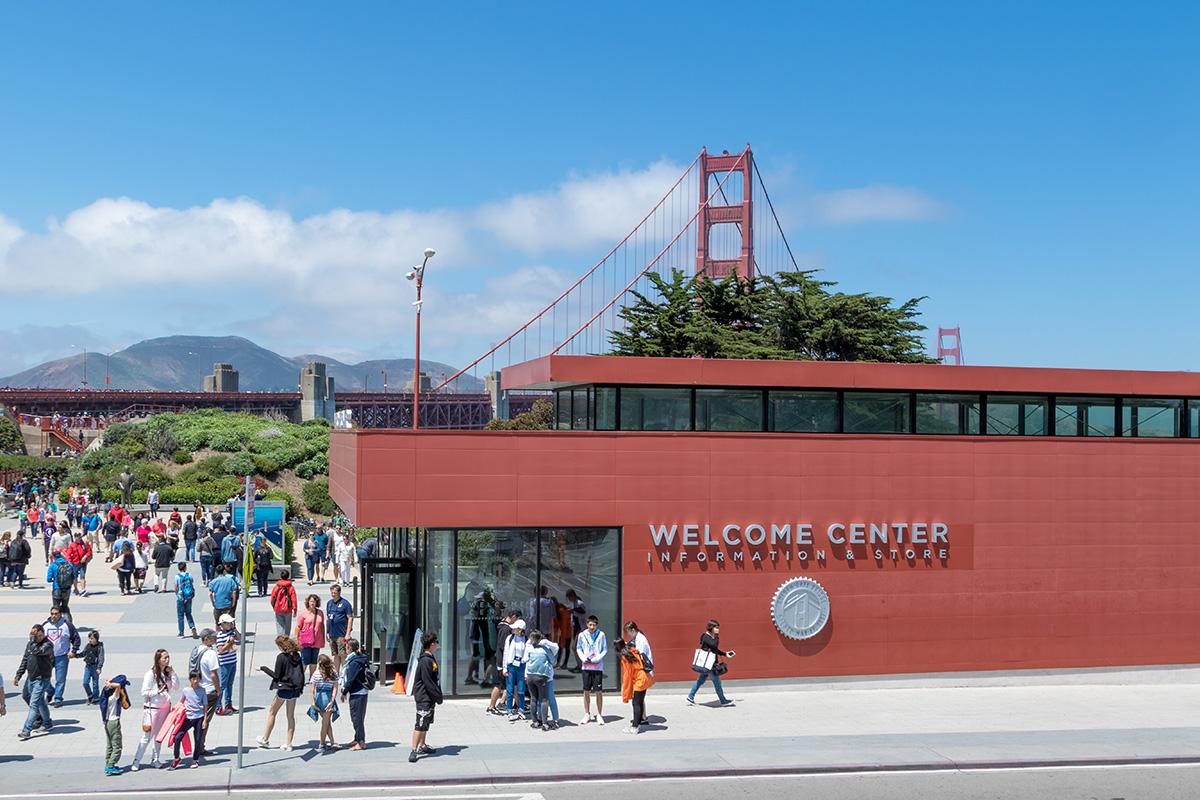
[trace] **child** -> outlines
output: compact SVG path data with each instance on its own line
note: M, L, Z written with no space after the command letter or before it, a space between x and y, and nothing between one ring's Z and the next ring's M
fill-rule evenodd
M175 736L173 742L174 754L171 770L177 769L180 765L180 744L189 731L193 734L193 754L190 769L198 768L204 747L205 711L206 695L200 685L200 672L190 672L189 677L189 686L183 690L182 698L185 708L185 719Z
M332 658L325 654L321 654L318 659L317 669L310 680L312 705L308 713L309 717L320 722L319 747L327 753L337 749L333 734L332 723L337 719L338 711L335 699L335 691L337 687L337 676Z
M106 748L106 765L103 774L110 776L122 774L123 770L117 765L122 753L121 710L129 708L130 703L127 691L128 681L125 675L119 674L105 682L105 689L99 698L100 713L104 724L107 743Z
M646 671L641 654L633 644L618 639L614 645L621 664L622 680L622 700L627 703L632 700L633 713L630 725L625 732L631 734L638 734L641 726L647 724L645 708L645 699L647 691L655 683L652 674Z
M437 633L427 632L421 636L422 653L418 661L413 681L412 694L416 704L416 721L412 737L412 750L408 759L410 763L415 763L420 755L432 754L436 751L425 743L429 727L433 723L435 706L443 703L443 694L440 687L439 668L435 655L439 645Z
M100 634L98 630L93 630L88 635L88 642L78 656L84 661L84 669L83 684L88 704L98 703L100 699L99 675L104 665L105 658L104 647L100 640Z

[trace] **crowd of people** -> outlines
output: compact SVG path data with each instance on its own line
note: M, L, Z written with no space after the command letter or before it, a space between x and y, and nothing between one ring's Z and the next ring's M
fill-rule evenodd
M141 733L128 771L152 767L198 767L212 751L204 744L215 717L234 715L233 686L244 641L234 616L243 597L243 541L222 508L162 511L153 495L149 512L133 512L117 503L96 503L77 487L68 487L66 509L60 509L53 479L38 478L16 486L21 514L17 535L0 537L0 575L5 585L25 588L33 540L42 542L52 606L47 620L33 625L14 680L29 708L19 739L53 730L52 709L63 705L71 661L80 661L86 703L98 706L106 735L105 775L124 773L121 716L141 694ZM355 610L338 581L349 581L359 556L351 533L332 526L318 526L302 543L308 586L333 578L326 597L310 592L301 599L286 567L272 585L273 553L260 535L251 540L252 590L271 605L277 653L273 667L262 666L273 694L258 746L270 748L279 713L284 712L282 750L293 749L297 703L304 702L317 732L317 747L326 753L340 748L334 726L345 706L351 721L350 750L365 750L367 699L378 678L354 633ZM531 728L549 732L561 726L554 676L574 656L583 680L581 725L604 726L605 671L610 644L595 614L565 640L530 626L520 608L508 608L495 623L494 673L499 677L487 702L486 713L512 722L529 721ZM139 687L134 676L105 675L105 650L99 629L86 629L86 643L74 621L71 600L88 595L87 570L97 555L116 573L121 594L173 593L178 637L197 640L184 665L174 665L167 649L157 649ZM648 724L647 695L655 680L652 648L646 634L629 620L611 645L620 665L620 700L633 706L627 733L636 734ZM416 708L409 762L436 752L426 741L442 696L437 635L427 631L406 675ZM687 702L711 679L720 705L732 705L722 691L723 658L736 655L720 648L718 621L709 620L692 666L699 674ZM202 586L213 608L213 626L197 627L192 607ZM582 600L572 595L570 609L584 615ZM169 766L161 756L164 743L170 750ZM533 606L531 618L537 624L541 606Z

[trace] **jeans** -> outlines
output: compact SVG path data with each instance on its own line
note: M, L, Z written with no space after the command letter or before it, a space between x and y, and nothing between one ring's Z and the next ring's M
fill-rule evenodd
M546 689L548 702L551 718L554 722L558 722L560 717L555 695L554 684L553 677L548 681Z
M715 690L718 698L719 702L723 703L727 702L726 698L723 693L722 683L720 676L713 672L701 672L688 695L688 700L693 700L697 692L707 679L711 678Z
M647 723L645 711L645 701L646 691L634 691L632 697L633 715L631 721L631 727L637 727Z
M15 582L22 588L24 588L26 577L25 575L26 563L16 562L11 564L10 569L10 582Z
M177 596L176 609L177 613L178 635L182 637L184 634L184 625L185 617L190 629L194 631L196 627L192 614L192 605L194 598L189 598L185 600Z
M206 584L210 582L214 576L213 565L213 559L211 555L207 554L203 554L199 556L202 582Z
M544 724L546 721L543 709L543 703L547 701L547 681L545 676L539 675L531 675L527 682L530 698L530 711L532 720L538 724Z
M315 579L316 573L316 566L319 560L318 558L312 555L306 554L305 559L308 581L311 582Z
M196 561L196 540L192 540L185 540L185 557L187 561Z
M509 664L507 668L508 675L506 680L507 696L507 709L511 714L514 709L514 701L522 714L527 710L525 700L525 664L515 665Z
M65 654L63 655L54 657L54 669L53 702L58 703L63 702L69 662L69 656ZM47 685L45 691L46 699L50 701L51 687Z
M27 700L29 704L29 709L26 720L22 728L22 734L29 734L35 726L41 724L44 728L52 725L49 708L47 704L45 694L50 685L48 679L38 678L30 678L25 686L29 693Z
M277 635L291 636L293 614L290 612L274 612Z
M221 686L221 695L222 699L220 705L224 707L228 707L232 706L233 681L237 667L236 661L228 664L221 664L219 668L219 674Z
M89 702L94 701L98 701L100 695L99 680L99 674L97 668L93 665L85 664L84 668L83 685L84 690Z
M193 719L185 719L175 736L173 742L173 756L175 760L180 760L180 746L183 740L190 732L193 737L193 747L192 754L193 762L199 763L204 746L204 717Z
M359 694L351 694L349 697L349 710L354 732L354 741L364 746L366 745L365 728L365 717L367 702L370 694L365 693Z

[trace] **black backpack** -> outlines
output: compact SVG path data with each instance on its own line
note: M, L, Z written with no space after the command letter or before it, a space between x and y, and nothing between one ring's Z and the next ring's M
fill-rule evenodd
M57 566L55 577L55 582L56 594L64 593L69 594L74 582L74 570L68 562Z

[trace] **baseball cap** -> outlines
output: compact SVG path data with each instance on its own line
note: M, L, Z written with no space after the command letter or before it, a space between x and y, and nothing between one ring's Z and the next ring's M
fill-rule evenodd
M512 623L510 627L515 630L524 630L526 626L525 622L522 620L517 620Z
M234 617L229 614L221 614L218 620L219 623L234 623L235 621Z

